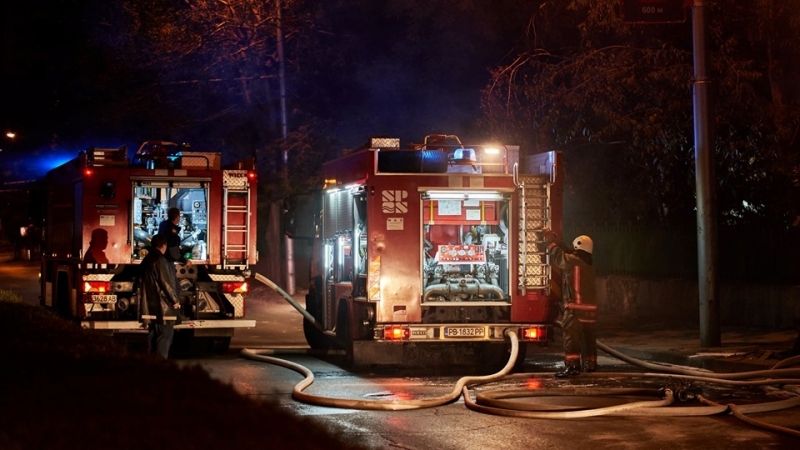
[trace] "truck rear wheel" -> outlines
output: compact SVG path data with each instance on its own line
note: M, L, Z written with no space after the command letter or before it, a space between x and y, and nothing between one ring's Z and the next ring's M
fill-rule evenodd
M227 353L230 347L231 341L231 336L226 336L224 337L213 337L209 338L208 347L210 352L217 354L222 354Z
M327 350L333 346L333 339L327 336L313 324L309 321L303 318L303 328L304 336L307 342L312 349ZM323 311L322 304L322 300L319 295L321 282L318 276L309 292L306 296L306 310L319 322Z
M346 300L340 300L337 316L336 327L337 346L345 351L346 355L346 363L353 363L353 337L351 320L350 315L350 309Z
M508 362L510 358L510 345L507 343L487 343L480 349L479 365L485 370L492 372L496 372L503 368ZM514 372L521 372L523 371L527 350L527 343L520 343L519 348L518 355L515 361L512 370Z
M325 350L330 349L332 345L331 339L325 335L310 322L307 320L303 319L303 330L306 341L312 349Z

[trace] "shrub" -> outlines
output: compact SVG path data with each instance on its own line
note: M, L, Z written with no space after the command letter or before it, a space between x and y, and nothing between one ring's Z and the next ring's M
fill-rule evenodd
M22 297L17 294L13 292L8 290L0 289L0 302L22 303Z

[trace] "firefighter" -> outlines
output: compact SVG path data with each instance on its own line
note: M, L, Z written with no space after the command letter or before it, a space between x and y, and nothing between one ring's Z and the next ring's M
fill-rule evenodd
M168 215L167 220L163 221L159 224L158 234L166 235L168 246L166 256L168 260L191 266L191 261L182 254L180 246L181 242L180 234L181 228L179 225L181 217L181 210L175 206L168 209Z
M151 241L152 247L141 263L142 277L142 317L148 326L148 352L153 353L158 352L164 359L168 358L169 350L171 346L174 332L174 325L178 317L177 311L180 307L179 298L175 290L176 282L175 271L172 264L168 261L164 255L167 250L166 235L155 235Z
M556 377L569 377L578 375L581 371L581 363L584 371L593 372L597 370L597 350L595 338L596 309L595 280L592 257L593 241L589 236L581 235L573 240L573 249L568 248L550 229L545 229L543 235L548 248L551 263L562 270L562 303L561 307L563 314L561 323L563 332L565 366L564 370L556 373Z

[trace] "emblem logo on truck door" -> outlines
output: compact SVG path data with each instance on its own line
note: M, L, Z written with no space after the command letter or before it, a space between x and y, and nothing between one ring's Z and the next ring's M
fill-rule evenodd
M404 200L408 197L408 192L404 190L384 190L382 193L382 209L383 213L387 214L408 213L408 202Z

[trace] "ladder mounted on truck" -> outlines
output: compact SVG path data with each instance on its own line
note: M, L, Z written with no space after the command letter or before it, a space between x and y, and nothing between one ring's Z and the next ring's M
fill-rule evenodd
M249 225L251 214L251 204L249 182L246 170L225 170L223 178L223 207L222 230L222 264L223 268L246 265L249 258L249 252L252 236Z
M542 229L550 227L550 178L545 175L537 175L515 174L516 182L520 192L519 228L520 238L518 287L524 296L528 290L545 290L549 295L550 283L550 267L548 262L547 249L543 244L540 233Z

